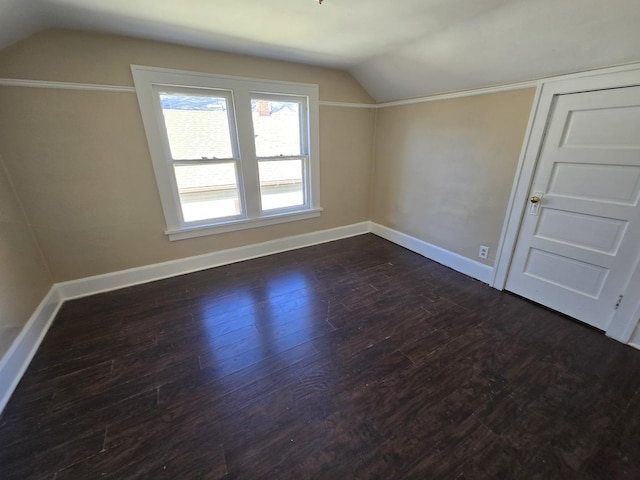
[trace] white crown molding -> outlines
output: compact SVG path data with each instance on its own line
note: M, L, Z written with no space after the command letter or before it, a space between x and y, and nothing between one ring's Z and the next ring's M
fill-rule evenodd
M527 88L537 87L542 82L538 81L523 82L468 90L446 93L408 99L380 103L376 104L378 108L386 108L400 106L459 98L480 95L503 92Z
M0 414L4 408L38 348L64 300L85 296L222 265L362 234L370 232L469 276L499 288L502 278L494 278L494 268L390 228L371 222L366 222L290 237L228 250L71 281L54 284L0 361ZM430 101L525 88L563 80L570 80L616 73L626 74L640 68L640 64L628 65L550 78L545 80L480 89L375 105L332 102L320 102L326 106L365 108L377 108ZM0 86L100 91L135 93L134 87L0 78ZM637 321L623 324L624 332L607 332L611 337L640 349L640 326ZM505 233L504 227L501 242L502 255L508 262L511 246L503 245ZM640 317L640 303L636 302L628 308L635 308L634 319ZM500 265L495 271L497 277L503 276L507 267ZM511 192L510 211L513 207L515 190ZM560 88L553 85L549 85L551 91Z
M122 93L135 93L135 88L131 86L125 86L111 85L63 82L40 80L13 79L11 78L0 78L0 86L4 86L30 88L59 89L70 90L97 91L102 91Z
M503 92L527 88L540 87L546 83L563 81L608 74L624 72L640 68L640 63L632 63L623 65L613 66L561 75L540 78L535 80L505 84L475 89L464 90L420 97L408 99L378 103L377 108L384 108L421 103L465 97L479 95Z
M51 81L43 80L34 80L7 78L0 78L0 86L31 88L54 89L109 92L122 93L136 93L135 87L131 86L97 84L66 82ZM319 101L319 106L356 108L377 109L377 104L327 101Z
M325 107L359 108L370 109L374 109L428 102L476 95L506 91L537 86L540 82L525 82L521 83L456 92L424 97L375 104L351 102L319 101L319 105ZM56 89L91 91L100 91L122 93L136 93L135 87L131 86L81 83L7 78L0 78L0 86L31 88Z
M324 101L320 101L319 104L320 106L339 107L355 108L374 109L378 108L378 104L356 103L342 102Z
M375 109L384 108L458 98L516 90L520 89L538 87L545 83L568 80L597 75L601 75L626 71L640 68L640 63L628 64L555 76L545 77L539 79L480 88L457 91L406 99L371 104L367 103L326 101L320 101L319 106ZM107 91L125 93L135 93L135 88L131 86L108 85L81 83L5 78L0 78L0 86L10 86L17 87L63 89L72 90Z

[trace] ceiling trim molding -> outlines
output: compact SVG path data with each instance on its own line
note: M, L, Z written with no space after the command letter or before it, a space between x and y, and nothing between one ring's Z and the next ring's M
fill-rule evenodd
M131 86L81 83L52 81L44 80L34 80L7 78L0 78L0 86L18 87L27 88L61 89L68 90L95 91L123 93L136 93L135 87ZM320 106L338 107L359 108L374 109L379 107L375 104L326 101L319 101Z
M515 83L497 86L474 89L427 96L403 100L378 103L377 108L384 108L407 105L421 103L444 100L479 95L502 92L527 88L537 87L542 81L537 79L536 81L531 81Z
M371 103L340 102L332 101L319 101L320 106L352 108L375 109L456 98L477 95L500 92L531 87L536 87L542 81L533 81L506 85L469 90L416 98L375 104ZM92 91L114 92L119 93L136 93L135 87L131 86L54 81L44 80L37 80L6 78L0 78L0 86L31 88L58 89L69 90Z
M419 97L409 99L385 102L381 102L377 104L377 108L383 108L406 105L471 96L509 91L518 89L539 87L546 83L588 77L596 75L604 75L614 73L640 69L640 63L635 62L627 64L600 68L553 76L545 77L535 80L467 90Z
M0 86L7 86L31 88L61 89L70 90L103 91L125 93L135 93L135 88L132 86L126 86L95 84L64 82L41 80L11 79L13 78L0 78Z
M380 107L376 104L356 103L342 102L324 101L320 101L319 104L320 106L341 107L359 108L372 109L376 109Z
M633 70L640 68L640 62L627 64L555 76L546 77L535 80L501 85L426 96L408 99L377 103L364 103L325 101L319 101L320 106L353 108L376 109L407 105L479 95L503 92L514 90L539 87L546 83L590 76ZM102 91L126 93L135 93L135 87L131 86L110 85L39 80L16 79L10 78L0 78L0 86L59 89L73 90Z

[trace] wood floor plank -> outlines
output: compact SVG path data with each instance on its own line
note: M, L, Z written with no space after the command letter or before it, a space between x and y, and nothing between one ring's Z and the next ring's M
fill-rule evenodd
M7 479L275 479L573 479L640 479L640 439L640 354L571 319L508 293L501 292L375 236L368 234L70 301L65 303L0 419L0 478Z

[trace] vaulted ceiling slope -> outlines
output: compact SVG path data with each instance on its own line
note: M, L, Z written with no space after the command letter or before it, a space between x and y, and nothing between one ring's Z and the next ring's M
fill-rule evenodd
M221 50L341 68L350 71L378 102L532 80L542 77L640 61L640 2L635 0L324 0L321 5L313 0L0 0L0 49L43 28L61 27L108 32Z

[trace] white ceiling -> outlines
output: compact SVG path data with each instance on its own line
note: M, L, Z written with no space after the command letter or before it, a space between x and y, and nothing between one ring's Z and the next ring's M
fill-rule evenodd
M606 66L640 61L640 0L325 0L321 6L314 0L0 0L0 48L44 28L67 27L117 33L215 49L348 69L377 101L384 101L509 83Z

